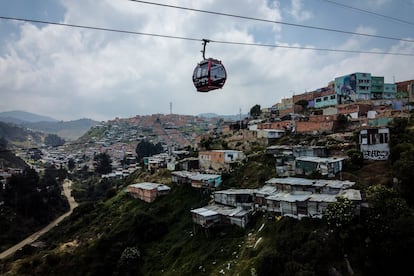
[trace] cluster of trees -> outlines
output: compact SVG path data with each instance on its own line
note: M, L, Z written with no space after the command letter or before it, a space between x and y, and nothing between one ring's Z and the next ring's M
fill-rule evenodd
M106 174L111 172L112 170L112 164L111 166L112 161L110 157L107 153L100 153L94 156L95 166L95 172L99 174Z
M44 174L40 177L36 171L30 168L25 169L23 173L19 175L13 175L8 181L4 190L0 188L0 198L4 202L0 209L0 229L2 229L0 236L0 247L20 240L25 236L33 232L34 229L46 224L70 208L66 199L62 194L62 183L66 176L66 171L61 168L49 167L45 169Z
M414 177L414 133L408 119L395 119L390 130L390 140L389 144L390 148L390 154L389 161L391 162L393 174L397 181L396 183L396 188L410 206L414 206L414 186L412 185Z
M48 134L45 138L45 139L44 143L48 146L55 147L63 145L65 142L66 141L57 135L55 134Z
M30 168L24 170L23 174L19 175L14 175L8 180L4 194L4 205L12 208L20 215L27 218L34 218L43 222L51 217L55 217L55 214L49 212L57 209L60 211L64 211L68 205L64 204L67 200L61 195L62 189L61 185L66 176L66 171L63 169L57 169L53 167L48 167L40 179L38 172Z
M138 157L138 161L142 161L144 157L148 157L152 156L156 154L162 153L164 150L161 143L159 142L156 144L154 144L148 141L144 140L138 144L136 148L136 152Z

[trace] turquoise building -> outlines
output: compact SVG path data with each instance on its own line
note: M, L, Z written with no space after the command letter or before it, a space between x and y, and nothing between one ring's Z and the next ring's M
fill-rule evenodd
M335 92L338 96L338 104L340 104L358 101L367 100L394 99L396 98L397 89L396 84L386 83L384 81L384 77L378 76L373 76L369 73L356 72L351 74L335 78Z
M318 97L314 99L314 107L317 108L321 108L331 106L335 106L339 103L338 100L338 95L334 94L330 94L332 95L321 96L323 97Z
M338 102L339 104L351 102L353 101L368 100L370 99L371 89L371 73L358 73L360 72L351 74L335 78L335 86L334 88L335 92L338 96Z

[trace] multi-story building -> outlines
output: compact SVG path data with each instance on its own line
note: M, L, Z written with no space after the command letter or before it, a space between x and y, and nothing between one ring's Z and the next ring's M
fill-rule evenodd
M397 88L396 84L384 83L383 98L384 99L394 99L396 98Z
M371 78L372 78L370 73L362 73L359 72L335 78L335 93L339 96L338 103L346 103L350 101L366 100L370 100L371 84Z
M407 98L410 102L414 102L414 80L408 80L406 81L400 82L396 82L397 90L396 95L397 93L397 98Z
M381 99L383 98L384 86L384 77L382 77L372 76L371 81L371 99L375 100L376 99Z

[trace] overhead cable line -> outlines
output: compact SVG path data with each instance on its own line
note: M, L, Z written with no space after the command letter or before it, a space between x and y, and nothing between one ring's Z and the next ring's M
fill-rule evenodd
M407 24L412 25L414 25L414 22L412 22L397 18L386 15L381 14L370 11L355 7L351 6L336 2L337 1L325 0L321 0L327 2L334 5L340 6L345 8L352 9L357 11L362 12L380 17L398 22Z
M96 30L103 31L120 33L129 34L139 35L150 36L166 38L179 39L185 40L200 41L201 39L190 38L165 35L150 33L145 33L141 32L124 30L107 28L81 25L54 22L48 21L29 19L24 18L8 17L0 16L0 19L18 21L34 23L46 24L49 25L56 25L60 26L78 28Z
M185 7L173 5L151 2L147 1L135 0L128 0L128 1L158 6L178 9L192 11L209 14L236 18L257 21L284 25L303 28L312 29L323 31L333 32L353 35L370 37L383 39L400 41L409 42L414 42L414 40L386 36L376 35L364 33L354 32L342 30L307 25L291 23L279 21L264 19L257 18L245 16L226 13L211 11Z
M200 38L194 38L178 36L167 35L124 30L108 28L80 25L47 21L22 18L0 16L0 19L43 24L53 25L76 28L95 30L128 34L148 36L163 38L175 39L191 41L204 41ZM381 52L377 51L368 51L352 50L340 49L318 48L309 47L291 46L271 44L250 43L244 42L225 41L213 40L209 39L210 42L225 44L266 47L305 50L321 51L349 53L364 54L392 55L399 56L414 56L414 53Z

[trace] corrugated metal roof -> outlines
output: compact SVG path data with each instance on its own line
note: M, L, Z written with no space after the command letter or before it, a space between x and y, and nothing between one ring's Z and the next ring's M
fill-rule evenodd
M327 186L332 188L345 189L353 186L356 183L347 180L341 181L343 180L328 180L322 179L316 180L301 178L291 177L289 177L285 178L271 178L264 183L272 185L277 184L282 184L296 186L305 186L322 187Z
M345 189L347 190L343 190L336 196L341 196L351 200L357 201L361 201L362 199L360 191L355 189Z
M310 192L292 192L294 193L289 193L281 199L281 201L292 202L302 202L307 200L311 197L312 193Z
M337 195L329 194L312 194L309 199L309 201L318 202L335 202L337 201L336 196L337 198Z
M257 194L270 195L276 192L277 192L277 188L275 186L269 185L265 185L262 187L257 189L256 188L254 192Z
M228 216L232 217L243 216L249 213L250 212L249 210L245 210L241 208L235 208L227 206L222 205L212 204L213 205L209 205L196 209L190 211L192 212L205 217L219 214L221 215Z
M280 201L286 196L289 194L286 192L280 192L273 194L265 198L269 200Z
M307 179L303 178L289 177L285 178L272 178L266 181L265 183L268 184L280 184L295 185L312 186L315 182L316 184L316 180Z
M229 189L225 190L216 191L213 193L222 194L254 194L252 193L256 190L254 189Z
M163 190L163 191L172 189L168 186L163 184L148 182L144 182L142 183L137 183L129 185L130 186L136 188L148 190L151 190L156 189L160 191Z
M189 179L195 180L199 180L199 181L215 179L221 177L221 175L211 174L197 174L189 177L191 178Z
M186 177L192 180L200 180L198 181L214 179L222 177L220 176L222 175L214 174L203 174L198 172L180 171L173 171L172 174L178 176L182 177Z
M199 215L205 217L211 216L218 215L218 213L212 210L210 210L206 208L202 207L203 208L199 208L197 209L191 210L191 212Z
M300 157L296 157L296 160L299 161L304 161L318 163L332 163L342 161L346 159L346 157L314 157L306 156L302 156Z

